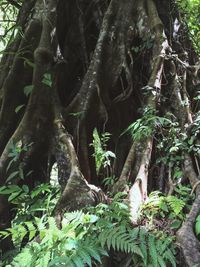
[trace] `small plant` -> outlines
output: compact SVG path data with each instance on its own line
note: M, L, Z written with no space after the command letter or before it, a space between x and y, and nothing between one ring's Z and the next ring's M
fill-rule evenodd
M129 126L121 135L121 136L128 133L129 134L130 134L134 141L135 140L140 140L147 137L151 136L154 132L156 128L166 124L171 124L171 122L170 120L166 118L160 117L156 115L156 111L152 108L150 107L146 107L143 112L143 116L135 122L129 125Z
M110 187L114 185L116 181L116 177L112 176L108 177L107 177L103 179L103 184L108 187Z
M111 164L112 160L116 158L115 154L111 151L107 150L107 144L110 139L111 134L107 132L104 133L100 135L99 134L96 128L95 127L93 134L93 142L91 145L94 149L94 153L93 155L95 159L96 165L97 174L99 174L102 167L105 169L108 177L111 172Z
M15 144L12 141L10 144L10 152L8 155L8 156L10 159L9 163L6 170L9 174L6 180L6 184L7 182L8 184L14 180L15 178L24 180L23 166L23 162L19 163L18 168L18 170L13 172L9 173L11 169L12 165L16 164L14 163L20 160L20 156L24 153L28 151L32 145L32 144L27 145L23 145L21 141L20 141ZM30 173L30 172L26 175L28 176Z
M12 221L12 228L6 229L7 230L0 233L2 237L6 238L7 236L12 235L13 243L20 247L22 241L25 235L29 235L29 241L36 235L37 231L37 227L34 225L41 225L41 221L45 222L52 212L58 199L59 195L59 188L53 187L48 184L41 184L40 186L36 186L31 192L26 184L21 187L14 185L4 186L0 187L0 195L8 195L8 200L10 203L15 204L15 210L17 210L16 216Z
M143 205L141 213L141 219L144 224L148 227L153 230L159 229L160 228L164 232L171 232L172 236L173 235L173 231L172 233L171 230L175 230L179 228L180 227L185 216L184 217L183 209L186 205L185 201L175 196L163 196L160 192L156 191L151 193L147 202Z
M189 207L189 211L191 207L191 205L190 207L189 202L194 199L194 194L192 194L192 189L190 185L186 186L179 184L175 187L174 191L175 190L177 196L186 203L186 206Z

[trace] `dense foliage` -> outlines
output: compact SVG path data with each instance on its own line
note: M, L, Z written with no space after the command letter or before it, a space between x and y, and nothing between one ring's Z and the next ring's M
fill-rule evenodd
M13 195L11 202L18 204L18 212L11 228L1 233L4 238L11 235L15 245L15 249L7 254L4 263L9 262L10 258L14 257L10 264L6 265L20 267L27 266L71 266L81 267L87 265L92 267L92 262L97 262L101 263L102 259L110 254L114 254L116 258L119 253L124 253L129 254L135 264L140 263L140 266L165 266L169 263L176 267L175 255L176 253L174 242L173 229L177 229L177 222L176 218L183 219L182 210L186 203L173 196L165 198L157 194L153 195L145 205L142 212L141 219L141 226L133 228L129 216L129 208L123 201L124 194L117 194L110 205L100 204L95 208L90 208L80 211L65 214L62 223L62 229L57 228L54 218L50 216L53 207L52 202L55 202L55 197L58 192L52 193L52 188L47 185L43 185L30 192L22 193L18 188L18 194L16 197L16 188L10 188L1 192ZM30 242L23 249L25 240ZM165 227L161 226L165 220Z
M182 15L186 22L186 28L187 26L192 40L196 49L197 49L198 53L200 53L200 5L199 0L186 0L182 1L178 1L179 4L182 10Z

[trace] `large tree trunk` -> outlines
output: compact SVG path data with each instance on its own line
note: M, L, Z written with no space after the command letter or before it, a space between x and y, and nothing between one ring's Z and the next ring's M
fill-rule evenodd
M127 184L131 183L129 198L133 223L137 225L137 211L147 197L148 192L157 189L173 191L168 186L170 180L163 183L164 177L169 177L171 168L160 163L154 168L159 152L155 147L162 135L152 124L150 133L134 140L127 135L120 134L140 116L145 116L145 112L140 112L141 108L154 114L164 116L169 113L173 114L181 129L181 134L190 134L199 105L194 108L191 104L199 78L199 70L198 59L189 40L187 30L181 19L174 0L107 0L101 1L79 0L34 0L22 2L17 22L24 34L18 33L6 49L7 53L2 56L0 82L1 89L0 133L0 185L5 185L9 175L22 167L24 176L32 170L30 175L22 181L17 178L11 180L9 184L28 184L32 189L39 178L40 183L49 181L49 166L56 161L62 193L54 212L59 224L64 211L79 209L85 206L97 204L99 189L91 185L102 186L102 176L97 175L91 146L94 127L101 133L109 131L112 135L109 149L116 152L116 160L114 164L114 174L118 179L112 192L127 190ZM187 264L191 266L200 266L200 256L199 243L193 232L195 218L200 212L200 189L198 168L199 156L182 151L184 158L181 165L185 177L191 184L196 194L196 198L187 219L177 234L177 239ZM4 196L0 194L0 230L9 227L13 216L12 208ZM20 155L8 168L12 143L21 150ZM2 250L6 251L13 245L10 239L4 239L0 245ZM31 94L26 96L23 91L26 85L31 85ZM16 113L16 107L24 105L20 111Z

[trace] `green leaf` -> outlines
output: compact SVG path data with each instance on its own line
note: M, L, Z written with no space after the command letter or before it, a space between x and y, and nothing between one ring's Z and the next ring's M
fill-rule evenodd
M85 265L82 259L78 254L77 256L72 259L73 262L76 267L84 267Z
M199 235L200 233L200 215L198 215L198 217L196 219L195 227L195 231L196 235Z
M8 182L12 180L15 176L19 174L19 173L20 172L16 171L12 173L11 173L6 180L6 182Z
M163 259L160 255L156 256L158 257L158 262L160 267L166 267L166 265Z
M29 187L27 185L23 185L22 188L25 193L29 193Z
M92 248L93 247L88 246L87 250L90 254L97 262L101 263L101 262L100 254L97 248L96 247Z
M24 238L27 233L27 232L26 228L22 225L18 225L17 230L20 234L20 235L21 240Z
M160 209L161 209L166 212L170 211L169 210L167 204L163 201L161 201L160 205L159 203Z
M22 104L24 105L20 105L16 107L15 112L16 113L17 113L26 105Z
M176 229L180 228L180 227L182 223L180 220L176 220L170 224L170 228L172 229Z
M51 74L49 73L45 73L43 77L43 78L42 82L47 85L47 86L52 87L52 81Z
M28 238L30 242L33 238L34 238L37 232L36 230L31 230L29 233L29 238Z
M175 196L167 196L166 199L170 206L173 212L177 215L181 212L185 205L185 202L181 199L180 199Z
M35 66L35 63L31 62L28 58L24 58L24 63L31 67L32 68L36 67Z
M10 168L12 164L15 160L14 158L11 160L10 160L6 169L7 172ZM7 156L10 157L10 155Z
M188 144L191 145L194 143L194 138L192 137L188 140Z
M50 262L48 265L48 267L62 266L64 263L69 262L69 257L67 256L61 256L59 257L60 256L56 257L52 260Z
M89 253L85 250L83 249L79 249L78 253L81 258L82 258L83 262L87 263L90 267L92 267L91 257Z
M200 221L200 215L198 215L196 219L196 221Z
M17 198L21 193L21 192L22 191L13 193L9 196L8 201L10 202Z
M21 192L22 191L20 187L16 185L11 185L7 187L4 187L6 186L0 187L0 194L10 194L16 192Z
M173 177L176 178L181 178L183 176L183 172L179 170L180 171L175 171L175 173Z
M34 87L33 85L28 85L24 87L24 93L26 96L30 95Z
M2 240L3 237L3 239L9 236L11 234L7 231L0 231L0 236Z
M64 246L65 250L70 251L76 248L77 246L77 240L71 239L73 238L68 238L66 244Z

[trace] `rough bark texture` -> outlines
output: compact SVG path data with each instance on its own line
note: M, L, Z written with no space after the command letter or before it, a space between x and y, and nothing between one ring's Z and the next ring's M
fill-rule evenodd
M163 177L168 175L170 184L170 169L162 164L156 165L156 172L152 171L157 157L155 146L159 137L156 128L140 139L133 140L129 136L120 134L141 115L140 110L145 108L163 116L170 112L177 120L183 134L189 135L195 115L199 110L199 103L195 108L190 104L195 92L195 87L199 82L199 68L197 56L188 37L188 33L173 0L113 0L109 1L73 0L36 0L22 2L17 22L22 29L23 34L18 33L6 50L14 53L6 54L1 58L0 91L1 106L0 115L0 185L5 185L7 177L15 170L22 168L25 176L31 170L31 175L22 182L33 188L37 180L49 182L49 167L51 161L58 163L59 182L63 191L54 212L59 225L64 211L77 209L90 205L96 205L100 199L106 202L107 198L97 186L102 186L102 175L97 175L91 146L94 127L98 129L99 133L110 132L113 137L109 144L109 149L116 152L116 158L113 169L114 174L118 179L112 191L128 191L133 223L138 224L137 212L140 206L146 199L149 192L154 189L161 189L165 192ZM185 177L191 184L196 194L196 198L185 222L177 234L177 240L188 266L200 266L200 256L199 243L194 234L193 229L196 216L200 213L200 191L198 167L199 157L184 152L184 160L182 167ZM0 230L9 227L13 216L12 208L4 196L0 194ZM12 142L22 150L17 160L7 170L10 159L9 155ZM13 245L11 240L7 239L0 242L0 247L3 252ZM29 96L24 95L24 87L28 85L32 85L32 90ZM23 184L17 178L8 183ZM20 105L25 105L17 114L15 108ZM179 22L179 27L174 27L175 19ZM119 266L128 266L130 260ZM34 68L26 63L32 61ZM131 183L130 189L126 184ZM170 189L170 194L174 191ZM26 146L27 150L22 149Z

